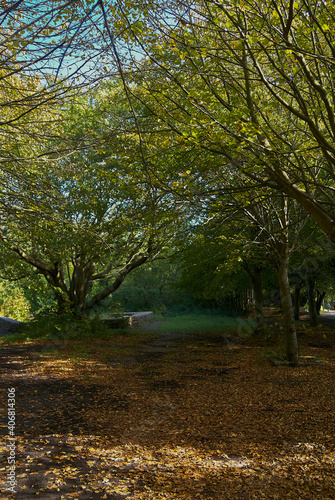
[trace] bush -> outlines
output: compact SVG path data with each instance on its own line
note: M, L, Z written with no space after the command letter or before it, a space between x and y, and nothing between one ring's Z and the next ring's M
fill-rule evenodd
M15 289L13 295L5 296L2 304L0 308L0 315L14 319L20 321L27 321L30 316L30 305L23 292L21 289Z
M48 315L50 316L40 317L29 322L26 326L23 333L19 334L26 339L52 339L57 340L76 339L102 337L108 336L111 334L111 330L96 317L94 318L90 318L86 316L82 317L75 317L72 315L63 315L59 316L55 315Z

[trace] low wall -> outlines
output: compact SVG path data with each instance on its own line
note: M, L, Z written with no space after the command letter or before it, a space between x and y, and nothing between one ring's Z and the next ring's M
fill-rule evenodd
M3 334L10 333L14 333L25 323L18 321L11 318L0 316L0 333Z
M144 323L152 321L153 317L153 311L147 311L143 312L125 312L123 317L105 319L101 321L106 324L109 328L136 328Z

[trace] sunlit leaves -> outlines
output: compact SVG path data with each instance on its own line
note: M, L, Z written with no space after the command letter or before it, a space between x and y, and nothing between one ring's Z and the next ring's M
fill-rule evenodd
M271 2L230 2L214 5L204 0L190 6L178 1L167 2L158 9L149 9L149 15L141 18L146 27L141 32L132 30L126 14L122 17L127 35L138 46L143 57L131 58L124 47L123 59L131 64L131 72L127 74L127 80L134 82L133 95L139 98L170 133L171 146L190 150L195 147L221 155L222 161L233 162L244 172L253 176L256 168L260 181L264 174L277 181L278 187L297 199L315 216L329 235L333 232L326 217L320 217L320 210L310 204L303 193L314 188L321 176L325 191L333 185L332 172L334 161L334 121L332 77L332 34L329 21L333 14L333 6L312 2L295 2L290 5L278 5ZM320 164L318 172L307 165ZM294 189L297 184L302 191ZM147 34L152 29L154 36Z
M102 280L104 293L91 296L93 305L117 289L131 270L169 250L169 245L186 221L179 217L181 208L172 197L160 190L141 153L140 140L131 113L118 89L111 83L102 88L100 93L95 92L68 105L68 119L58 126L58 134L68 137L67 147L70 154L53 161L52 170L44 157L40 159L38 165L39 172L32 178L29 206L22 201L21 206L13 211L8 211L1 232L4 253L11 249L17 255L17 259L33 267L43 274L54 290L59 301L67 303L66 310L73 307L82 310L86 307L91 282Z

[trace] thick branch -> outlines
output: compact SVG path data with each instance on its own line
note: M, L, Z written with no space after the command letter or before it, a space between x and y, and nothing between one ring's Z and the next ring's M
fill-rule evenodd
M108 286L103 290L99 293L94 296L86 305L85 309L88 310L98 304L106 298L117 290L123 282L128 274L134 269L144 264L148 260L149 256L143 256L134 261L134 260L129 263L125 267L118 275L112 284Z
M10 250L14 252L19 255L20 259L26 262L36 268L42 272L49 272L51 271L50 266L49 266L44 262L31 256L28 254L18 246L10 242L8 239L0 229L0 239L9 246Z

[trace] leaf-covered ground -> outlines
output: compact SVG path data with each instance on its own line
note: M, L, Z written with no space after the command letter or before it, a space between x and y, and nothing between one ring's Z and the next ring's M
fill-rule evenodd
M335 331L324 325L314 331L300 328L301 354L323 360L324 364L299 367L272 366L267 355L277 347L265 340L251 341L216 333L199 334L130 334L108 339L3 344L1 351L1 388L2 455L0 467L2 499L116 499L147 500L240 499L335 499L335 397ZM17 493L7 492L7 386L16 388L16 465Z

